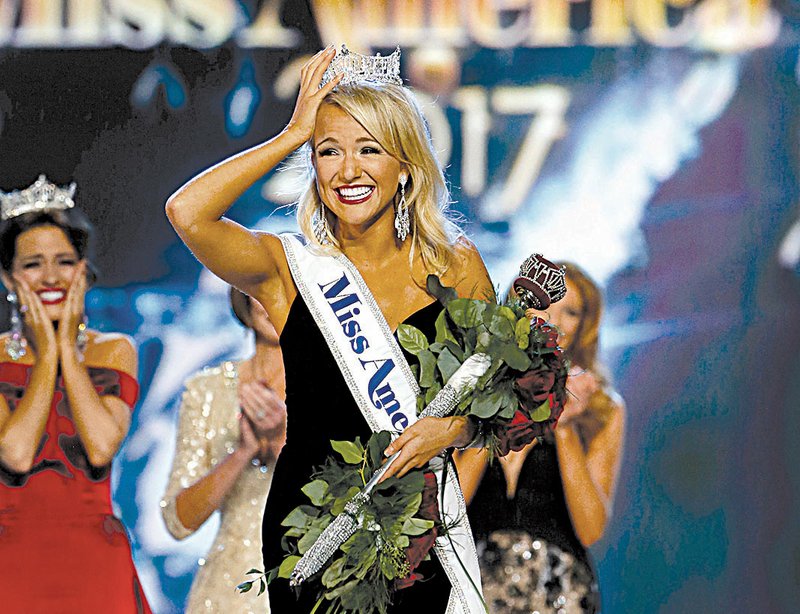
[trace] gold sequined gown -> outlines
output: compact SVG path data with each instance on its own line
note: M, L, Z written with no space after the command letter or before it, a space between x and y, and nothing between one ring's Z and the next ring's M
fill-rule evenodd
M242 473L220 508L221 520L219 531L207 556L199 561L199 568L191 588L185 611L189 614L210 613L263 614L270 611L266 594L257 595L257 590L242 594L235 590L236 586L246 579L246 572L252 568L262 569L260 530L273 467L258 467L250 465ZM239 428L236 416L239 408L237 363L226 362L219 366L202 370L187 381L180 410L175 458L165 496L161 503L162 515L171 534L179 540L188 536L193 532L182 525L176 514L175 499L180 491L198 481L235 449L239 438Z

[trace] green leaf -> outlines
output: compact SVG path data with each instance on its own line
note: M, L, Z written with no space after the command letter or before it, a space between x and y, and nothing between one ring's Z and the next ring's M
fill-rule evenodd
M345 558L341 557L333 561L323 574L321 580L323 585L328 588L332 588L342 580L342 573L344 569L345 562Z
M257 594L259 597L262 593L263 594L266 589L266 583L264 579L263 578L259 580L259 589Z
M288 579L301 557L296 555L292 555L286 557L279 566L278 577Z
M442 385L438 382L434 382L432 386L428 388L425 394L425 405L430 404L435 397L442 388Z
M402 529L402 533L406 535L416 536L421 535L429 530L433 527L434 523L432 520L429 520L413 517L407 519L404 523Z
M437 361L437 366L442 376L444 382L447 382L455 372L461 365L461 364L449 350L450 349L445 349L440 354Z
M488 394L481 394L472 404L469 413L477 418L486 419L493 417L497 412L500 407L503 398L502 391L495 391Z
M361 445L357 442L345 441L337 441L331 440L331 444L334 450L340 454L345 462L349 464L360 464L363 460L364 451Z
M398 340L402 347L412 354L417 355L422 351L428 349L429 345L427 339L423 333L417 328L407 324L399 324L397 331Z
M368 441L368 456L370 463L370 469L373 470L377 469L385 459L383 452L391 441L391 433L388 431L380 431L372 435Z
M464 352L460 346L456 343L448 340L444 342L445 347L462 363L465 359Z
M304 536L299 539L297 543L297 547L300 554L304 554L316 541L322 532L322 528L311 526Z
M531 419L538 422L544 421L550 418L551 412L550 402L548 398L547 400L534 410L531 414Z
M515 329L511 321L499 314L495 314L492 318L489 327L489 332L505 340L509 340L514 337Z
M450 302L447 306L447 310L454 323L458 326L464 328L473 328L482 322L483 313L486 308L486 302L474 299L461 298Z
M525 350L529 347L530 339L530 333L531 329L530 322L527 317L522 317L516 322L515 331L515 336L518 346L521 350Z
M298 506L289 513L281 522L281 526L304 528L308 526L312 519L303 509L304 506Z
M253 581L247 581L249 582L245 582L238 585L237 588L240 592L241 593L245 593L251 590L252 589Z
M356 486L352 486L347 492L345 496L336 499L333 504L331 508L331 514L336 516L343 512L346 505L359 491L360 493L360 488Z
M253 574L262 574L265 573L260 570L255 568L252 568L246 572L246 575Z
M420 362L420 368L419 385L423 388L428 388L433 385L435 376L435 368L437 360L435 355L427 349L419 352L420 353L416 355Z
M436 319L435 324L435 328L436 334L435 341L441 343L448 340L455 343L456 339L450 330L447 321L447 314L445 310L443 310Z
M517 322L517 317L514 311L508 306L502 305L497 309L497 314L505 318L514 326Z
M321 506L325 497L328 492L328 484L324 480L316 479L302 487L301 491L308 496L314 506Z
M527 354L514 344L504 344L501 348L499 353L500 357L505 361L508 366L515 370L523 372L529 368L531 362Z

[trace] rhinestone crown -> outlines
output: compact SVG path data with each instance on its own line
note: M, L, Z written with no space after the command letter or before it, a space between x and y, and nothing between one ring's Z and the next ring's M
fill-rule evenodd
M77 186L74 182L65 187L60 187L48 181L44 175L40 175L32 185L25 189L12 191L7 193L0 191L0 219L5 220L27 213L37 211L45 211L57 209L64 210L74 207L73 197Z
M379 53L374 56L367 56L348 50L345 44L333 59L323 75L320 86L323 86L339 74L345 74L340 84L347 84L365 81L376 83L388 83L398 85L403 84L400 74L400 56L401 52L399 47L388 56L383 56Z

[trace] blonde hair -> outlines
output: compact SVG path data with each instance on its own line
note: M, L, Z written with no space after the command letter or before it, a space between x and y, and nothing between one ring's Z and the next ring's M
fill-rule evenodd
M449 193L442 169L436 158L427 125L414 95L405 87L388 84L359 83L339 86L324 99L323 104L335 105L350 115L393 157L405 166L409 175L405 193L410 219L411 260L418 251L428 272L442 274L454 260L456 239L463 233L448 216ZM315 216L323 205L316 188L315 175L311 160L313 140L304 146L303 152L309 180L297 204L297 219L300 229L310 242L321 249L341 248L333 232L335 217L326 206L328 247L321 244L312 229Z

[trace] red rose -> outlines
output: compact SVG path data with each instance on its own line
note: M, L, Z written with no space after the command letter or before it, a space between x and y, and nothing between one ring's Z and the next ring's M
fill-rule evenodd
M551 369L546 367L528 371L524 373L515 380L515 385L520 403L525 411L531 413L547 399L555 384L556 380L556 373Z
M435 474L427 470L424 474L425 483L423 491L421 504L416 516L426 520L433 520L435 524L432 528L421 535L410 538L410 543L404 552L409 565L409 573L406 577L395 580L395 588L399 590L411 586L418 580L424 579L422 575L414 572L433 547L439 532L438 527L440 519L438 496L438 487Z
M548 426L548 422L536 422L527 417L523 411L517 410L511 423L507 426L502 426L497 429L498 444L498 452L500 456L505 456L508 452L521 450L539 436L543 435Z

